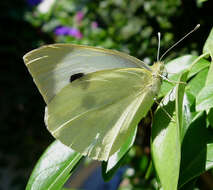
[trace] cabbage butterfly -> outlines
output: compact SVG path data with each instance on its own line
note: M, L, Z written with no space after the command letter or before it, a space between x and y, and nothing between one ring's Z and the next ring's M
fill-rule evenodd
M164 68L163 62L159 61L159 49L158 52L158 60L154 65L150 67L136 58L114 50L110 50L79 45L65 44L54 44L41 47L28 53L24 57L24 61L47 105L45 116L45 122L48 129L53 136L60 141L83 155L87 155L91 158L99 160L107 160L112 155L117 152L130 135L136 131L138 122L147 114L160 90ZM177 43L169 49L166 53L177 44ZM192 32L191 30L184 38ZM199 27L197 26L193 31Z

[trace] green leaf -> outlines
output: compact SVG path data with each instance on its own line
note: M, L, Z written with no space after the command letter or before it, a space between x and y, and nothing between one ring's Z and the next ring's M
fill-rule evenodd
M179 58L174 59L166 64L166 68L169 77L172 76L176 75L181 73L190 67L190 66L197 57L198 59L198 56L188 55L184 55L186 56L177 57ZM206 67L208 67L208 61L207 61L204 59L200 59L193 67L190 71L189 77L193 76L194 75L201 70Z
M197 96L203 87L204 87L207 76L208 70L208 68L206 68L204 69L197 74L196 76L191 79L187 85L186 90L187 92L191 92L189 93L191 94L195 97L197 97Z
M123 159L128 152L132 146L134 142L136 136L137 128L137 126L130 134L128 139L127 140L122 146L119 151L118 151L111 156L107 162L102 162L102 175L105 181L107 181L111 179L115 173L122 163Z
M213 107L213 63L211 63L206 80L205 85L200 92L197 97L196 102L196 110L200 111L209 109Z
M196 181L197 183L197 178L196 178L192 180L182 186L179 190L196 190L195 187Z
M213 108L212 108L208 111L207 117L209 124L210 122L211 127L213 127Z
M207 1L209 0L197 0L198 3L202 3Z
M80 154L67 147L60 142L61 141L56 140L49 146L40 158L35 167L31 175L27 185L26 190L57 190L61 188L70 176L71 172L82 157Z
M207 39L203 48L203 53L210 53L212 60L213 58L213 27Z
M180 131L180 134L182 134L183 128L183 101L185 89L186 84L180 83L182 82L186 82L189 72L188 70L185 72L181 75L180 74L179 83L177 86L176 95L176 108L177 120L176 118L177 125ZM183 136L181 135L180 135L181 137Z
M176 122L172 121L170 117L164 112L166 111L171 117L172 115L174 120L175 116L175 100L170 98L174 96L174 92L168 94L164 99L161 104L162 107L158 109L154 116L154 119L152 129L152 138L151 136L152 141L151 145L152 151L153 162L160 180L162 186L164 190L176 190L177 188L179 172L180 160L180 141L179 128Z
M194 112L195 108L194 110L194 105L195 97L187 92L185 92L183 99L183 119L182 117L183 121L181 130L180 139L181 137L181 142L182 142L185 135L189 126L191 123L192 119L196 116L196 112Z
M181 156L181 163L180 172L179 187L181 187L189 181L200 175L200 174L213 167L213 131L211 128L207 128L206 125L206 115L203 113L198 113L197 115L192 121L184 137L182 145Z
M168 101L164 106L163 108L159 108L155 116L152 129L152 149L154 164L164 190L175 189L177 188L179 174L180 154L180 143L181 135L180 137L181 131L184 135L183 128L184 124L188 122L184 121L191 116L183 117L183 111L185 114L185 110L183 110L183 103L185 88L186 84L183 83L188 79L189 70L187 70L181 74L178 81L179 82L176 88L176 100L175 102L170 99L174 93L174 92L169 93L165 98L164 101ZM171 115L173 114L176 119L176 122L169 120L171 118L165 116L165 111L168 111L168 114ZM163 118L168 119L163 122ZM168 110L167 108L168 105Z
M177 81L180 76L180 74L188 69L189 69L190 66L197 57L198 56L186 55L181 57L180 57L171 61L166 64L166 69L168 73L168 77L170 80ZM196 62L190 70L190 71L188 75L188 79L192 77L201 71L209 66L210 64L207 60L203 59L201 59L197 62ZM161 91L160 92L159 97L165 96L175 85L175 84L168 83L167 81L164 81L161 87Z
M206 80L206 84L207 86L212 84L213 78L213 74L212 76L213 72L213 61L210 66L208 74Z

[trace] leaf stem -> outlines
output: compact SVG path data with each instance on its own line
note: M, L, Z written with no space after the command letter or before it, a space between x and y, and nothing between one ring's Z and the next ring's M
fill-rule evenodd
M211 54L208 52L206 53L205 53L196 58L192 63L188 69L190 71L194 65L196 63L201 59L204 57L206 57L206 56Z
M152 165L152 160L150 160L149 165L148 167L145 175L145 179L148 180L151 174L153 166Z

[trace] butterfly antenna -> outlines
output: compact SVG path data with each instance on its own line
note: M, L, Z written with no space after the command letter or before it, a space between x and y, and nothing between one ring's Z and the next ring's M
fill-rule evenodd
M165 52L160 58L160 62L164 56L172 49L187 37L192 33L197 30L200 26L200 24L197 24L196 27L184 36L178 41L173 45L166 51Z
M157 58L157 63L159 61L160 49L160 45L161 35L159 31L158 34L158 45Z

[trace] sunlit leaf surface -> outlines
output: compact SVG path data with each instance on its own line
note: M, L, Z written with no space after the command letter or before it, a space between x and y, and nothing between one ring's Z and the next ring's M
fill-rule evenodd
M60 142L61 141L56 140L48 147L39 160L36 165L31 175L27 185L26 190L57 190L61 188L70 176L72 170L80 160L82 157L80 154L67 147Z

